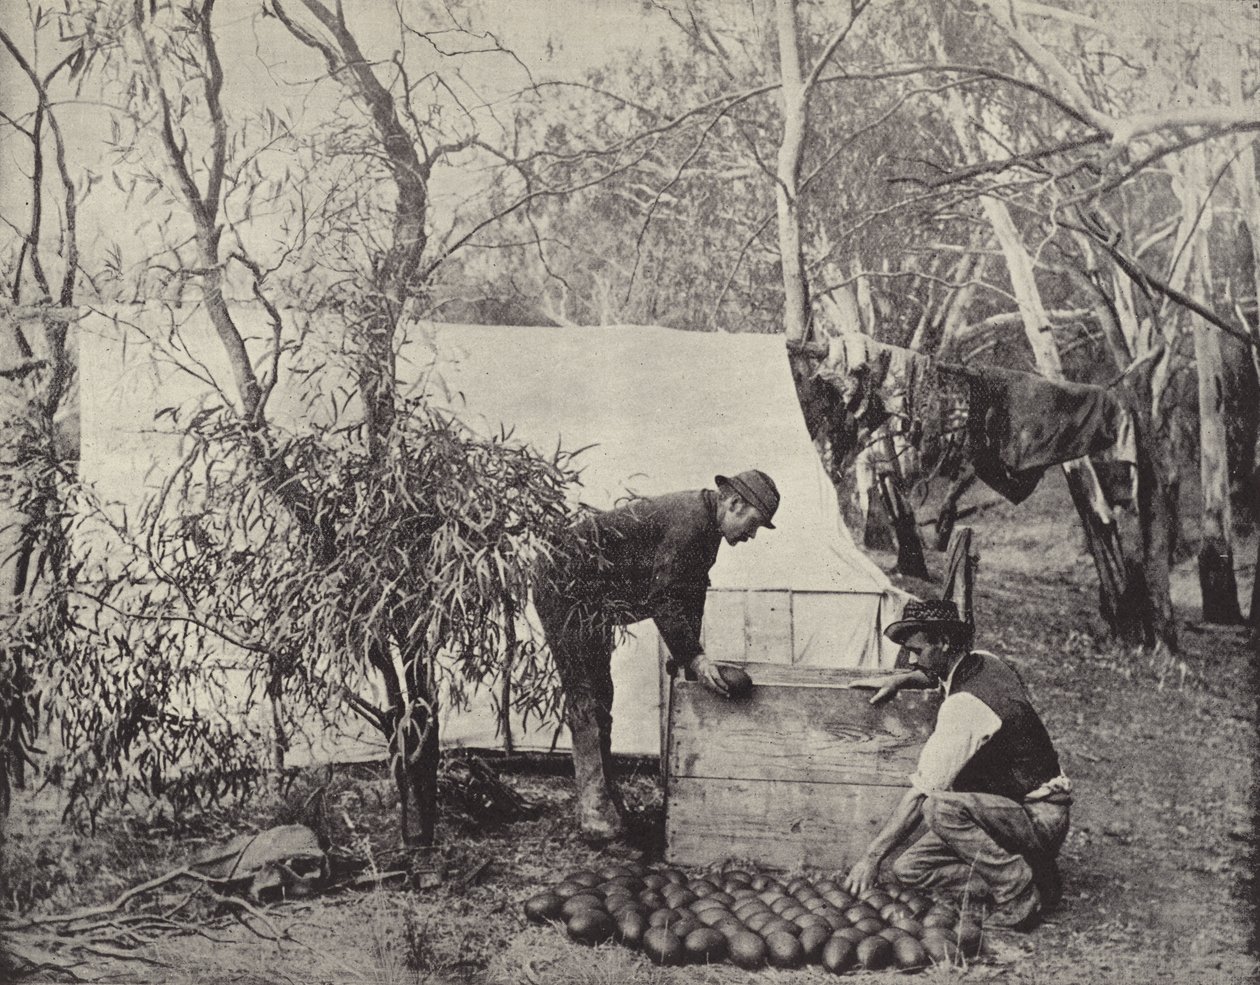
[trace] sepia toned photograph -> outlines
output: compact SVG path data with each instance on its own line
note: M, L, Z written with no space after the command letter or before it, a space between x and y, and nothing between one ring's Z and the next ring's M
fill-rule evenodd
M824 982L1039 985L1246 985L1260 976L1260 0L0 0L0 982L182 985L820 985Z

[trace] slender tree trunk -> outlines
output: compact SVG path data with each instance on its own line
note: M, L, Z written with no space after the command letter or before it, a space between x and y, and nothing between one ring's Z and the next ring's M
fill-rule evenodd
M941 336L937 346L937 351L943 354L958 339L966 325L968 312L977 288L977 283L983 278L989 258L984 255L968 257L968 262L960 266L958 280L965 282L952 298L943 321Z
M950 543L957 520L959 501L974 484L977 478L974 470L969 467L951 486L940 508L936 525L936 535L935 542L937 550L944 551Z
M807 95L802 74L796 19L795 0L775 0L783 115L783 133L777 160L776 205L784 298L784 323L788 343L799 345L807 340L809 317L808 289L803 260L798 195L798 186L806 133Z
M1224 414L1224 390L1220 343L1216 329L1196 319L1195 334L1196 364L1199 395L1200 470L1203 503L1201 540L1198 557L1199 576L1204 620L1211 623L1237 623L1242 621L1234 568L1231 528L1232 524Z
M1166 472L1162 453L1155 439L1151 417L1144 404L1137 404L1142 410L1136 415L1138 484L1137 516L1139 527L1138 540L1143 546L1143 561L1140 571L1145 580L1145 598L1149 606L1153 642L1175 651L1178 647L1177 625L1171 599L1170 559L1171 555L1170 543L1177 528L1176 515L1170 512L1167 494Z
M504 754L511 755L514 751L514 737L512 727L511 707L512 693L512 675L518 653L518 643L516 621L516 603L510 594L505 592L501 599L504 622L504 639L505 659L500 688L500 724Z
M1257 553L1255 565L1253 572L1253 583L1249 615L1249 623L1252 628L1258 650L1260 650L1260 537L1257 537Z
M289 747L287 731L285 727L283 711L283 702L281 693L277 692L271 694L269 703L271 711L273 732L272 739L272 753L275 788L279 790L283 781L286 754Z
M1251 335L1260 343L1260 181L1257 177L1257 165L1254 140L1243 137L1244 141L1231 165L1231 173L1240 208L1241 223L1250 244L1250 287L1254 309L1250 324ZM1230 78L1226 88L1234 100L1240 102L1246 98L1242 72L1245 54L1243 45L1230 46ZM1253 521L1260 525L1260 461L1253 461L1252 474L1241 478L1244 484L1244 501ZM1260 345L1251 346L1250 355L1256 383L1260 386ZM1252 621L1256 619L1253 605Z
M1216 328L1192 315L1199 408L1200 477L1202 504L1202 519L1198 564L1204 621L1215 623L1236 623L1241 621L1233 560L1228 457L1225 418L1225 384L1221 344ZM1207 238L1214 210L1208 197L1209 165L1203 146L1195 146L1182 155L1174 188L1182 205L1182 217L1177 239L1179 253L1173 276L1184 283L1193 284L1201 297L1209 297L1212 281Z
M1249 134L1241 138L1243 142L1231 165L1231 171L1240 207L1241 219L1250 239L1252 263L1251 267L1253 300L1257 307L1252 322L1252 334L1260 341L1260 181L1257 177L1257 165L1254 140ZM1246 44L1230 47L1228 92L1235 101L1241 102L1247 98L1243 77L1243 70L1246 53ZM1252 346L1251 351L1253 366L1260 382L1260 347Z
M440 757L437 697L430 694L430 710L419 708L413 712L400 747L406 754L398 774L401 814L401 828L403 843L409 847L429 847L435 843L438 814L438 774Z
M1133 510L1115 510L1123 542L1142 544L1142 564L1131 571L1130 576L1137 588L1144 584L1150 625L1150 641L1174 650L1178 647L1176 625L1171 599L1169 539L1173 536L1175 518L1168 513L1167 469L1157 446L1152 415L1151 370L1148 366L1128 374L1117 386L1133 419L1135 434L1137 495ZM1152 338L1138 320L1132 306L1128 280L1117 274L1112 278L1117 297L1112 301L1093 280L1088 285L1098 299L1094 312L1117 368L1123 372L1132 361L1135 353L1149 354ZM1129 528L1136 519L1136 532Z
M368 643L369 662L382 676L387 704L380 725L387 742L392 773L399 796L401 840L406 847L426 847L435 843L437 811L437 775L440 751L436 717L438 708L430 673L421 654L414 651L404 654L401 668L395 665L387 640L373 640Z
M902 488L899 476L894 472L883 474L879 486L882 500L892 521L898 547L897 572L926 581L929 577L914 512Z

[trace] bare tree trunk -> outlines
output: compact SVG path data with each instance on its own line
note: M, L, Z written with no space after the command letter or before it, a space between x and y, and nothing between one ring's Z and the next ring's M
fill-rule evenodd
M1202 520L1198 564L1204 621L1215 623L1236 623L1241 621L1233 563L1228 454L1224 414L1225 388L1221 343L1215 327L1192 315L1199 403L1200 474L1202 502ZM1197 291L1204 299L1210 296L1212 281L1207 238L1213 211L1208 197L1210 168L1203 147L1190 148L1179 160L1179 180L1173 183L1183 210L1177 241L1180 252L1173 276L1186 283L1197 282Z
M1255 147L1254 141L1246 138L1231 164L1231 174L1240 209L1240 223L1246 234L1250 245L1250 265L1252 302L1255 307L1249 326L1252 337L1260 342L1260 181L1257 177ZM1225 85L1233 100L1240 102L1247 97L1243 80L1244 44L1229 47L1229 80ZM1243 505L1253 522L1260 524L1260 469L1260 463L1253 460L1251 474L1241 476L1244 487ZM1250 347L1251 364L1256 384L1260 386L1260 345ZM1253 605L1252 620L1256 618Z
M275 787L278 791L283 781L286 754L289 748L288 736L284 721L282 694L278 690L270 696L270 705L272 717L272 755Z
M1215 329L1199 320L1195 327L1196 365L1199 395L1200 470L1203 503L1201 540L1198 561L1203 617L1206 622L1227 624L1241 622L1232 548L1230 491L1224 416L1224 391L1220 341Z
M897 571L904 575L924 580L929 578L914 512L902 488L899 476L895 473L884 473L879 484L880 494L892 522L898 546Z
M1258 650L1260 650L1260 537L1257 537L1257 554L1255 566L1253 573L1253 583L1249 615L1249 623L1252 628Z
M959 265L957 279L963 283L950 300L943 322L941 336L937 346L937 352L944 352L958 337L966 323L967 313L976 291L976 284L983 276L989 258L982 254L970 255Z
M1138 463L1138 488L1137 515L1139 527L1138 540L1143 546L1143 563L1140 570L1145 579L1145 597L1149 606L1153 642L1175 651L1178 646L1177 625L1171 599L1171 541L1177 528L1177 517L1170 509L1163 456L1155 440L1151 418L1145 404L1137 404L1141 409L1136 416Z
M402 667L395 665L387 641L375 639L368 644L369 661L383 679L387 704L378 724L388 744L391 770L399 796L401 841L408 847L427 847L435 842L437 816L437 776L440 753L437 720L438 708L431 677L423 656L413 648L403 656Z
M811 374L811 364L801 349L810 333L810 298L802 250L798 187L806 137L809 94L820 69L834 51L841 33L821 57L807 81L803 75L797 28L795 0L775 0L783 112L783 133L777 160L776 204L784 297L784 320L789 362L806 425L841 501L848 498L842 473L843 463L834 461L833 446L827 435L836 419L827 413L844 413L820 394ZM899 553L905 555L906 563L912 570L927 572L922 563L922 548L912 509L902 495L900 514L892 513L899 544ZM852 306L861 318L863 283L859 281L856 301ZM867 317L873 317L873 309L867 297Z
M784 323L788 345L798 345L807 341L809 318L808 288L803 260L798 195L799 176L804 152L808 95L802 74L796 19L795 0L776 0L776 15L783 113L783 133L777 161L776 205L784 298Z
M516 603L510 594L504 593L502 601L504 624L504 638L505 660L500 688L500 726L504 751L510 756L514 751L514 737L512 727L511 707L512 693L512 675L518 653L518 643L516 621Z
M937 550L944 551L951 541L958 514L958 506L961 499L976 481L976 475L973 469L968 469L953 483L940 507L936 524L936 535L935 542Z
M401 830L403 843L409 847L427 847L435 844L438 815L438 772L440 760L439 733L436 696L432 696L429 709L415 710L406 730L406 737L401 743L404 759L398 774L401 814Z
M1252 335L1260 341L1260 181L1257 177L1257 166L1254 141L1248 137L1242 137L1243 143L1231 164L1231 171L1240 207L1241 218L1250 240L1252 260L1251 271L1253 300L1257 307L1252 324ZM1240 102L1246 99L1243 74L1245 43L1229 48L1229 81L1226 89L1234 100ZM1260 346L1252 346L1251 351L1253 366L1260 382Z
M1151 370L1148 363L1143 369L1127 374L1117 386L1133 419L1135 429L1137 497L1132 511L1118 510L1114 513L1122 524L1121 536L1124 542L1142 544L1142 564L1129 572L1136 591L1144 584L1150 636L1148 642L1161 644L1170 649L1177 649L1176 623L1171 600L1169 541L1175 527L1175 517L1169 514L1168 472L1156 444L1152 412ZM1097 297L1094 312L1117 368L1124 372L1132 362L1134 353L1149 354L1153 339L1142 328L1132 307L1128 281L1117 273L1112 279L1117 296L1114 301L1104 293L1096 281L1090 280L1087 286ZM1136 531L1129 530L1132 519L1136 519ZM1087 256L1091 255L1087 244L1082 244Z

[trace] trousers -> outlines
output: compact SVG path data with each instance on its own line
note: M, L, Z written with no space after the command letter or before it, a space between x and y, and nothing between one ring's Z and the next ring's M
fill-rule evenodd
M603 731L611 730L613 694L611 661L614 644L614 626L598 605L590 600L575 599L543 583L535 588L535 606L557 669L565 701L565 720L569 726L591 724Z
M954 896L987 896L999 907L1023 896L1031 884L1051 887L1050 896L1057 896L1057 870L1054 860L1069 828L1069 805L1042 801L1020 803L999 795L969 792L940 791L927 795L923 808L927 832L894 863L893 874L904 886L935 890ZM1047 907L1055 904L1056 898L1042 900Z

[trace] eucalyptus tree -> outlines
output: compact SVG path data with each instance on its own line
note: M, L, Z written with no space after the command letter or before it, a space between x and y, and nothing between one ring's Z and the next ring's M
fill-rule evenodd
M1140 23L1107 7L1061 8L1015 2L959 7L946 3L895 15L879 7L865 10L865 25L889 39L880 65L862 59L860 21L831 33L812 33L813 7L785 2L776 4L785 87L784 161L798 160L799 132L809 133L810 113L822 115L822 103L801 98L819 86L844 86L865 78L941 80L938 92L922 94L954 128L954 140L918 152L931 167L903 169L915 192L889 204L891 209L967 213L978 204L1002 249L1020 323L1044 373L1057 373L1050 308L1039 297L1050 286L1067 285L1069 304L1061 305L1079 321L1092 322L1114 362L1115 385L1126 391L1139 423L1138 513L1130 547L1117 542L1110 506L1086 488L1075 498L1089 530L1095 517L1112 532L1094 543L1108 620L1119 636L1146 642L1175 643L1167 585L1169 521L1161 471L1160 406L1149 397L1175 374L1176 361L1149 319L1127 319L1116 309L1116 277L1123 297L1134 286L1156 310L1166 301L1192 312L1214 331L1246 340L1246 330L1215 310L1210 284L1189 293L1137 261L1108 216L1149 194L1161 163L1197 144L1228 146L1260 129L1254 102L1221 97L1207 85L1171 110L1158 95L1190 65L1210 80L1217 63L1194 50L1176 51L1178 32L1164 38L1159 24ZM833 59L825 72L793 69L793 48L827 52ZM778 192L791 246L794 208L790 170L780 172ZM885 32L890 16L919 22L919 31ZM789 306L788 328L809 326L810 310ZM1241 43L1251 44L1241 19L1217 22L1217 33L1242 29ZM810 298L810 278L797 272L798 295ZM1156 187L1150 210L1169 197ZM788 254L784 276L799 267ZM923 44L935 34L936 50ZM999 307L992 319L1008 319ZM1136 609L1137 621L1123 618Z
M440 716L475 688L514 676L517 711L549 715L557 700L549 662L513 630L533 561L571 516L566 495L577 474L565 452L538 453L505 435L474 433L427 393L404 387L398 359L409 325L434 313L451 261L524 205L603 175L604 164L544 174L512 159L513 115L479 89L480 80L516 73L520 100L538 98L528 71L489 32L475 31L449 6L398 6L389 38L380 37L380 20L321 0L277 0L257 5L248 35L211 0L68 4L41 40L84 69L76 83L111 108L106 173L142 220L143 236L106 243L96 254L96 288L104 298L146 298L147 309L107 308L124 336L141 342L202 390L194 404L168 408L157 423L180 436L181 460L139 517L122 517L81 487L56 521L72 537L75 579L63 589L65 647L45 657L37 686L66 753L51 769L89 813L130 794L160 795L180 805L246 790L266 774L268 707L289 727L333 728L355 715L376 728L387 745L399 791L404 842L423 845L434 838ZM306 78L267 82L271 65L241 83L249 43L281 53ZM501 59L502 72L465 72L469 60ZM362 688L371 681L385 697L379 704Z

